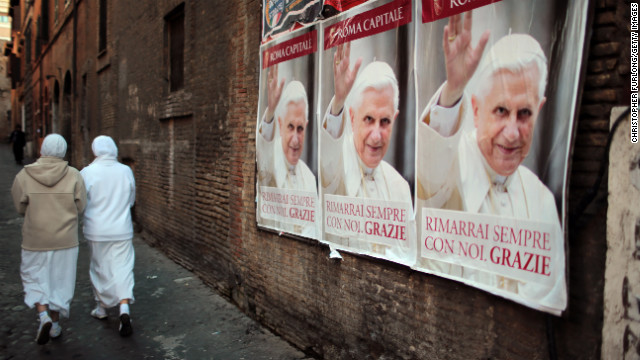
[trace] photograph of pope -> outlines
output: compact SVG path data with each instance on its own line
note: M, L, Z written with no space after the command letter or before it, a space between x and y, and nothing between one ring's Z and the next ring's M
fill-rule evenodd
M257 143L258 149L258 181L260 185L274 187L282 189L290 189L317 192L316 178L310 169L300 158L304 148L305 135L309 122L308 117L309 107L306 91L301 82L293 80L284 86L285 79L278 79L278 64L268 70L267 91L267 108L259 126ZM279 130L276 137L276 123Z
M258 185L287 190L295 190L309 192L317 196L317 186L316 177L307 164L301 159L304 149L306 134L309 124L309 106L306 89L300 81L292 80L285 85L285 79L278 78L278 64L268 69L267 80L267 107L258 125L257 148ZM282 230L312 238L316 237L316 224L310 224L303 226L285 223L275 224L273 220L261 219L262 224Z
M350 44L338 45L334 58L334 95L327 109L320 132L322 149L321 166L322 185L326 194L411 202L411 193L407 181L389 164L383 159L389 147L394 125L398 116L399 93L397 80L393 71L387 63L379 61L371 62L358 74L362 62L359 58L351 68L349 58Z
M560 222L553 194L533 172L521 164L528 155L539 114L546 101L545 93L547 80L547 58L537 40L528 34L511 34L503 36L484 52L490 36L488 29L483 33L475 47L471 43L472 13L452 16L444 29L443 44L447 79L431 99L418 119L416 190L418 217L423 208L449 209L481 214L491 214L554 224L557 231L552 247L558 257L563 257L564 245ZM561 309L566 306L566 287L563 274L551 289L458 265L450 264L435 260L427 260L424 265L433 270L518 294L527 299L535 299L551 307ZM478 87L466 89L472 76L476 76ZM473 128L468 130L462 125L466 122L473 123Z
M389 149L394 129L399 113L399 93L398 82L392 68L385 61L373 61L362 67L362 58L357 58L354 62L350 57L350 42L337 46L333 58L334 93L324 115L319 132L321 150L320 165L320 177L323 194L388 201L403 202L408 209L412 209L412 200L410 186L403 176L383 158ZM357 239L344 239L341 244L361 248L367 248L376 253L384 254L384 246L374 244L370 246L358 243ZM329 239L339 243L340 239Z

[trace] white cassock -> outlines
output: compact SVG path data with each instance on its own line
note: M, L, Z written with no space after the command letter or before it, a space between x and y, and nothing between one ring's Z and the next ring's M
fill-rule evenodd
M258 186L265 186L288 190L298 190L307 192L311 192L317 197L317 190L316 177L306 164L300 159L296 165L289 164L284 155L282 148L282 140L280 136L275 136L275 119L270 123L266 123L263 116L257 136L257 150ZM261 219L262 224L273 228L290 232L312 238L316 239L316 223L304 226L267 219ZM260 209L261 199L258 195L258 209Z
M321 178L321 184L324 194L373 199L384 201L402 202L409 209L408 214L409 226L407 226L407 239L414 239L414 233L411 191L408 183L393 166L382 160L377 167L372 169L365 166L356 152L352 132L344 129L348 125L344 115L344 109L340 115L331 115L331 102L326 112L320 132L320 145L322 154L320 158ZM354 248L367 250L382 255L386 254L385 246L368 243L357 239L326 234L325 237L332 242Z
M76 279L77 261L79 249L77 245L66 249L47 251L31 251L22 249L20 270L25 296L24 303L32 308L37 304L48 304L49 310L59 312L62 317L69 318L70 304L73 299Z
M556 244L552 245L551 257L557 261L553 271L560 272L552 287L510 279L499 275L434 260L420 259L420 266L479 284L481 288L495 288L518 294L525 303L537 308L547 308L553 312L567 307L566 286L564 272L564 238L556 208L554 196L532 171L521 165L509 176L500 176L488 165L477 144L476 130L464 131L464 121L472 123L472 107L467 93L453 108L445 108L437 105L442 87L433 97L420 117L418 128L417 179L417 213L420 220L423 207L466 211L471 213L499 215L554 224Z
M133 292L135 282L133 272L135 261L135 253L132 240L126 240L122 241L88 241L89 247L91 251L90 272L90 277L94 290L95 300L100 302L104 307L109 308L113 307L119 304L121 300L129 299L129 304L135 303L135 298Z

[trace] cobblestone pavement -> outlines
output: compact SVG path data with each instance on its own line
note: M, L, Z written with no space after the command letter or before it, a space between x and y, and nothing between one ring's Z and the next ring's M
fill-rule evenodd
M306 359L305 354L262 327L201 282L195 275L176 264L138 238L133 238L136 254L134 294L137 302L131 306L134 333L131 337L123 338L118 335L118 308L110 309L108 321L93 319L89 314L94 304L88 273L89 253L86 241L81 239L79 253L76 286L69 319L62 319L63 336L44 345L37 345L35 339L38 323L35 309L30 309L23 303L23 294L19 271L22 218L16 213L11 200L10 189L15 176L22 167L14 163L10 145L2 143L0 149L0 284L0 359L248 359Z

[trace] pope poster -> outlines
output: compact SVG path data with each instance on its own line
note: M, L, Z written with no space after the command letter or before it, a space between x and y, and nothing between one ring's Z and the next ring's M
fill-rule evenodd
M276 231L294 234L316 239L319 225L319 208L317 192L317 159L315 103L318 54L318 35L315 27L308 27L283 36L261 47L261 65L260 90L256 136L257 172L257 216L259 225Z
M322 239L334 248L386 259L411 266L415 261L415 227L412 196L413 164L413 129L410 125L414 116L411 70L412 66L411 48L413 41L412 22L413 16L411 0L386 0L368 2L324 22L322 27L323 49L321 56L321 73L319 137L319 179L323 211L322 226Z
M261 228L317 239L333 249L390 260L426 273L451 279L551 314L560 315L567 305L565 233L567 173L587 19L587 0L578 0L562 6L551 0L374 0L331 2L326 4L359 4L314 25L279 36L261 47L260 93L256 134L257 170L257 222Z
M587 1L577 1L563 7L550 0L516 0L467 2L423 0L416 3L421 19L416 28L417 119L416 124L416 219L419 247L417 269L463 282L537 309L559 315L567 305L564 227L565 193L571 129L574 116L583 43L574 39L584 39Z

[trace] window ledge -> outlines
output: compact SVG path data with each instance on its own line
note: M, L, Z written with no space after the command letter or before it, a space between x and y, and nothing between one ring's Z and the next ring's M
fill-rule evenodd
M162 110L160 116L160 120L165 120L173 118L180 118L189 117L193 115L191 103L192 95L191 93L187 92L182 89L171 93L166 96L162 105Z

